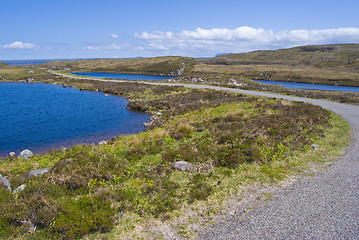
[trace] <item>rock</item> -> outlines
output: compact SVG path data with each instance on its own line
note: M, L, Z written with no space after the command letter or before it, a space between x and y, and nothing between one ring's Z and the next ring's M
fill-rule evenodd
M26 186L27 185L23 184L21 185L12 192L14 193L18 193L24 190Z
M11 186L10 182L7 178L3 177L0 173L0 187L5 187L5 189L9 191L10 193L11 191Z
M27 159L31 157L33 154L30 150L26 149L27 150L24 150L20 153L18 157L21 158Z
M102 141L97 144L99 145L104 145L108 142L106 141Z
M51 169L49 168L43 168L45 169L33 170L28 172L24 177L26 179L31 177L33 176L37 177L35 176L41 175L49 171Z
M177 161L179 162L175 162L172 166L172 170L173 169L181 171L192 171L196 170L196 166L195 168L194 165L191 164L184 161Z
M31 70L27 73L32 74L34 74L34 72L35 71Z
M320 147L316 144L312 144L310 147L311 149L316 150Z
M12 158L16 156L16 153L15 152L11 152L7 155Z

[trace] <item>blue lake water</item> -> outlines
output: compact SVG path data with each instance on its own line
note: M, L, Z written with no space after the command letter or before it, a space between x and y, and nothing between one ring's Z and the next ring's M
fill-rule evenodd
M76 75L80 76L84 76L100 78L120 79L133 80L164 80L173 78L175 78L170 76L150 75L130 74L125 74L109 73L89 72L72 72L70 73Z
M126 109L127 99L110 95L106 97L103 93L86 91L81 91L74 88L63 88L62 86L37 83L28 84L26 83L0 83L0 156L3 157L11 151L15 151L17 154L24 149L29 149L36 153L40 153L63 146L67 147L72 145L86 143L96 143L100 141L110 139L115 136L122 134L136 133L145 130L143 123L148 121L150 115L132 111Z
M277 84L281 85L287 88L294 89L308 89L321 90L334 91L353 92L359 92L359 87L342 86L334 85L314 84L305 83L289 82L278 81L258 80L254 80L261 83L274 85Z

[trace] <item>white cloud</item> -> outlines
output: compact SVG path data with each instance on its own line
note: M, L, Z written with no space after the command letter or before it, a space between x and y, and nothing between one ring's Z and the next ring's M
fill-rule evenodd
M359 43L359 28L344 28L316 30L288 30L276 32L259 28L253 28L245 26L234 29L219 28L207 29L198 28L193 31L185 30L177 33L156 31L151 33L145 32L139 34L135 32L135 37L148 43L146 50L165 51L169 54L175 54L195 56L197 54L198 56L211 55L221 52L239 52L263 49L273 49L313 44L348 43Z
M117 39L118 37L118 35L116 34L111 34L110 37L114 39Z
M0 48L5 49L38 49L40 48L36 45L32 43L26 43L19 41L15 41L15 42L1 46Z
M121 50L122 48L122 46L118 44L114 43L110 44L101 46L88 46L81 49L83 50Z

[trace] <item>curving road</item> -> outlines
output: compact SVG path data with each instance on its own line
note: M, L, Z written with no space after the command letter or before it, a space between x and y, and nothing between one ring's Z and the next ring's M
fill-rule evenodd
M199 233L199 239L359 239L359 107L350 105L318 100L251 91L210 86L186 84L175 84L192 88L203 88L228 91L258 96L286 99L296 101L301 101L321 106L334 112L348 122L352 130L352 142L346 153L325 171L319 173L313 177L304 177L297 182L283 189L271 199L250 211L242 211L230 216L221 216L215 219L216 223L204 227ZM164 85L174 85L162 83L142 82L147 84ZM93 79L100 81L122 82L116 80Z

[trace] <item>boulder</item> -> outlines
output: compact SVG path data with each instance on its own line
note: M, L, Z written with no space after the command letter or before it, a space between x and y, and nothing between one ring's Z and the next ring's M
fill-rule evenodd
M11 152L7 155L12 158L16 156L16 153L15 152Z
M27 150L24 150L20 153L18 157L21 158L27 159L31 157L33 154L30 150L26 149Z
M12 192L14 193L18 193L24 190L26 186L27 185L23 184L21 185Z
M177 161L179 162L175 162L172 166L172 170L173 169L181 171L195 171L196 169L197 168L193 165L187 162L183 161Z
M108 142L106 141L102 141L97 144L99 145L104 145Z
M7 178L3 177L0 173L0 187L3 187L10 192L11 192L11 186L10 182Z
M29 178L33 176L35 176L35 177L39 175L41 175L49 171L51 169L49 168L45 168L43 169L29 171L26 175L25 173L24 177L25 179Z

